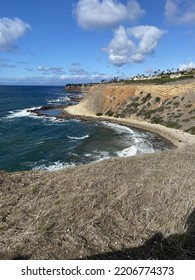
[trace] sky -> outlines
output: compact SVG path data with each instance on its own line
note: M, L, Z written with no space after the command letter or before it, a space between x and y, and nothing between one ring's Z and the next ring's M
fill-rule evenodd
M195 67L195 0L91 0L58 0L54 1L42 0L1 0L0 9L0 84L21 85L64 85L68 83L98 82L104 80L109 80L113 78L124 79L140 74L148 75L159 69L163 71L169 69L184 69L188 67Z

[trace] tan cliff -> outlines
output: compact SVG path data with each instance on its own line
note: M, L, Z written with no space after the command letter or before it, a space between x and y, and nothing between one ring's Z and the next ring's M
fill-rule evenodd
M146 121L150 123L160 124L164 126L183 130L192 134L195 134L195 81L190 80L190 84L186 81L182 83L173 83L162 85L135 85L113 84L101 84L92 86L87 89L87 94L80 104L76 105L73 111L76 114L85 115L89 114L99 116L104 116L120 118L132 118L141 121ZM71 109L69 111L71 114Z

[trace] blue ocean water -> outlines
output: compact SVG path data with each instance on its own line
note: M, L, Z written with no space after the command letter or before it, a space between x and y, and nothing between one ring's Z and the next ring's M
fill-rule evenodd
M159 150L168 149L169 145L162 139L151 133L143 132L119 125L107 122L93 121L85 122L72 119L68 120L60 120L55 117L59 112L59 109L50 110L47 117L41 117L28 112L28 109L39 108L43 105L55 105L66 104L70 102L70 98L77 94L64 92L64 87L38 86L0 86L0 170L12 171L33 170L55 170L101 160L117 156L127 156Z

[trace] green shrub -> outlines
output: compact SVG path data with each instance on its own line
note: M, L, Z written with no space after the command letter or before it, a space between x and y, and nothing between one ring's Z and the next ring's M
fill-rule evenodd
M173 128L178 129L182 127L179 123L179 121L174 121L176 122L170 121L169 121L165 123L165 125L171 128Z
M151 122L157 124L164 124L164 122L162 118L163 117L158 116L154 116L151 118Z
M113 116L113 111L112 113L111 109L107 111L106 114L106 115L111 116Z
M186 130L185 131L191 134L195 135L195 126L193 127L192 127Z
M187 104L189 105L184 105L186 109L187 108L191 108L192 106L192 104Z
M156 110L157 112L161 112L164 111L165 108L162 106L158 107ZM167 107L166 108L167 110Z
M155 102L160 102L161 98L160 97L156 97L155 100Z
M143 97L142 97L141 101L143 102L141 103L144 103L151 98L151 93L147 93L147 95Z

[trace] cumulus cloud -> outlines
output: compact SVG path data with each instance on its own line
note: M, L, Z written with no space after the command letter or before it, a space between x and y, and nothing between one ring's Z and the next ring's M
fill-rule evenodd
M83 28L88 29L100 27L100 28L105 27L112 27L117 25L124 21L129 21L135 20L142 16L145 12L141 8L139 4L136 0L128 0L126 5L116 0L79 0L75 8L74 12L76 16L79 25Z
M165 33L165 31L161 30L154 26L147 26L149 25L144 26L140 25L142 26L138 26L131 28L125 29L122 25L114 31L114 36L107 48L102 49L103 51L108 53L110 63L116 66L121 66L125 64L138 63L143 62L146 56L152 54L157 46L159 40Z
M166 0L165 9L165 16L168 21L172 23L181 24L191 24L195 23L195 2L190 0Z
M5 18L0 18L0 51L9 51L14 50L12 49L16 47L16 42L19 38L23 36L28 29L30 29L30 25L17 18L12 19L4 17Z

